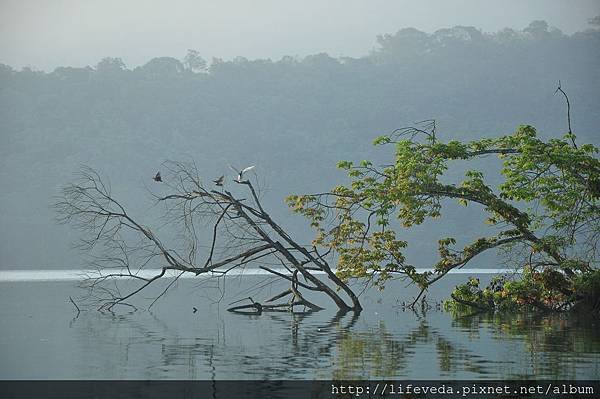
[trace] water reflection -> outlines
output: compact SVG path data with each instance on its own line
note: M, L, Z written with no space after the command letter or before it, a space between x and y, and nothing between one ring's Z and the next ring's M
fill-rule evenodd
M378 326L370 331L357 333L347 330L338 344L338 367L333 370L333 377L339 379L385 378L407 376L423 375L436 366L431 362L436 361L440 377L455 375L458 371L469 372L481 377L491 373L483 365L490 365L474 351L467 348L462 344L453 342L445 337L439 328L431 326L426 317L419 317L418 325L405 334L401 335L394 334L387 329L385 322L381 321ZM423 363L421 356L431 360Z
M547 314L528 314L521 313L512 315L504 314L479 314L466 317L455 317L453 326L467 332L472 336L481 334L482 331L489 331L493 339L502 342L510 340L520 343L526 356L522 360L528 362L519 368L511 367L512 371L506 374L508 378L531 378L542 375L547 378L560 379L572 379L581 378L582 368L589 367L587 375L591 377L600 375L600 332L598 328L600 321L587 315L551 313Z
M485 314L455 315L433 308L417 313L402 310L396 306L396 298L392 293L364 298L365 310L360 314L323 311L309 314L265 313L259 316L234 315L201 298L194 297L183 286L149 313L143 311L110 315L87 310L74 319L73 307L67 300L65 285L37 285L4 286L0 293L2 302L18 305L0 308L0 317L8 322L3 324L0 340L0 378L98 379L197 379L210 380L233 379L361 379L365 378L448 379L498 379L502 378L595 379L600 373L600 331L597 320L575 315L491 315ZM192 305L200 310L193 314Z
M419 315L408 312L397 312L384 320L371 320L368 315L340 313L324 317L316 313L300 314L282 313L235 317L225 314L210 320L211 325L182 325L165 320L152 313L106 316L90 314L82 315L72 327L80 330L81 339L94 340L114 354L109 361L117 362L120 373L136 378L247 379L302 379L427 378L591 378L598 374L600 354L600 334L595 323L574 316L560 315L491 315L453 316L437 311Z
M245 316L236 321L254 322L266 325L271 332L278 332L268 337L271 343L268 347L260 346L260 351L247 345L251 342L245 342L244 345L228 344L225 338L231 335L226 332L224 322L219 326L222 330L216 339L196 338L192 340L180 337L167 340L161 344L162 365L169 369L176 369L183 365L189 368L191 375L201 375L203 370L210 374L201 378L214 379L223 378L223 374L231 373L232 377L239 378L284 379L307 378L307 374L314 368L315 362L330 358L337 347L340 335L351 330L359 315L351 313L338 313L323 323L318 320L310 320L314 313L264 313L260 316ZM220 371L217 377L217 367Z

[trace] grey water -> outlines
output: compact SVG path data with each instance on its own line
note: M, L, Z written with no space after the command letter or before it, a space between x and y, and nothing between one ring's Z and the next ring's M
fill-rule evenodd
M392 281L382 293L372 287L360 294L364 310L359 314L339 314L331 303L321 300L326 310L309 314L295 314L284 312L241 315L225 311L229 303L248 296L261 301L281 291L287 284L269 276L248 274L220 280L218 286L207 280L186 279L178 281L149 311L143 308L158 291L141 295L137 300L140 310L121 309L113 314L89 310L78 314L68 298L82 295L75 280L42 280L4 279L0 285L0 379L242 379L255 380L296 379L516 379L525 378L548 379L596 379L600 374L600 322L593 318L562 314L454 315L439 309L439 301L448 296L455 284L465 281L468 276L461 274L449 275L427 294L428 309L419 307L413 312L401 306L415 296L415 288L398 281ZM480 274L482 280L490 279L491 274Z

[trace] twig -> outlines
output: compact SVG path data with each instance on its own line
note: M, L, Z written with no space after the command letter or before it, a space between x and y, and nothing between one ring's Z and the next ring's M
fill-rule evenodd
M570 138L574 148L577 149L577 146L574 139L571 127L570 108L570 103L569 99L567 95L561 87L561 81L559 80L557 89L556 89L555 93L560 92L562 93L566 100L567 108L567 113L568 131Z
M69 299L72 304L73 304L77 311L77 316L79 315L81 311L77 304L75 302L72 298L73 297L69 296Z

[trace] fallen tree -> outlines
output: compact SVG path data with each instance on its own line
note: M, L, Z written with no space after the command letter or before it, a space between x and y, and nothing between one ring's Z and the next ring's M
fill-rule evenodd
M293 310L298 306L314 311L321 308L304 298L302 291L315 291L327 297L342 311L360 311L361 307L357 295L334 273L327 260L328 253L320 253L316 247L300 245L265 211L254 185L239 172L234 182L248 198L243 198L224 187L224 176L208 186L204 184L194 163L166 162L164 174L157 173L154 180L168 192L154 196L157 202L164 205L164 218L172 228L178 230L176 247L167 245L158 233L132 216L112 194L110 187L95 170L85 167L80 171L77 181L64 187L55 207L60 222L71 224L83 233L79 247L89 255L94 272L88 274L82 284L88 291L82 301L101 310L111 311L118 305L135 307L131 300L157 281L172 279L165 289L153 298L150 307L184 274L222 276L249 265L257 266L272 276L289 281L290 288L270 299L270 303L263 304L252 301L252 307L259 311L277 309ZM140 282L136 287L125 292L124 280ZM288 302L271 303L288 297ZM280 268L268 266L276 262Z
M393 163L377 166L365 159L358 164L348 161L340 162L338 166L348 171L350 182L323 193L290 196L287 201L294 211L307 217L316 229L315 245L324 250L338 253L337 273L342 279L363 278L382 288L390 278L403 278L416 284L420 290L412 305L416 304L421 295L453 269L461 268L485 252L501 250L515 267L524 270L519 276L494 280L493 285L481 290L475 279L455 290L449 305L486 309L533 307L544 310L565 310L586 302L596 313L600 312L600 275L598 271L600 227L600 162L597 148L590 144L578 145L571 130L569 117L569 132L560 139L541 140L532 126L521 126L511 135L465 142L440 140L434 121L426 121L416 126L399 129L375 140L375 145L390 145L394 147ZM404 230L422 224L425 220L439 218L450 199L485 213L491 234L476 239L461 248L456 248L457 237L441 237L438 242L439 260L431 265L414 265L406 262L405 249L410 243L400 238ZM499 157L502 166L494 171L475 169L466 170L463 181L453 182L447 172L453 168L489 156ZM496 174L500 184L488 184L486 174ZM417 266L430 270L418 273Z

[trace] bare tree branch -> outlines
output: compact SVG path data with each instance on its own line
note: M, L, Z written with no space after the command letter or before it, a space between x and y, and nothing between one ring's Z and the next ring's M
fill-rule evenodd
M208 273L221 276L252 263L274 276L290 281L292 300L286 304L266 305L266 308L289 309L301 305L313 311L321 308L303 298L300 289L322 292L342 310L361 310L360 305L349 288L335 276L323 256L315 256L297 242L266 212L252 183L247 180L236 182L250 193L251 201L225 190L220 191L205 187L195 163L168 162L163 165L166 171L162 176L163 185L169 192L154 196L157 203L163 205L164 213L159 215L164 222L160 228L154 228L141 224L111 193L110 186L91 168L84 167L75 183L66 186L55 206L59 222L71 224L83 233L80 248L87 253L96 272L87 276L82 285L87 291L86 301L102 310L112 311L116 305L132 306L128 301L160 279L173 279L150 303L151 308L186 272L195 276ZM175 247L160 238L164 227L181 231L175 240L179 246ZM321 275L314 272L322 272L349 296L353 305L348 305L336 290L321 280ZM280 271L267 267L270 259L276 263L285 258L284 270ZM138 281L142 284L132 289L130 284L122 284L123 280ZM307 283L298 282L297 274L304 276ZM196 261L200 255L205 259L200 266ZM258 309L260 304L253 301L253 308ZM178 273L171 276L170 271Z

